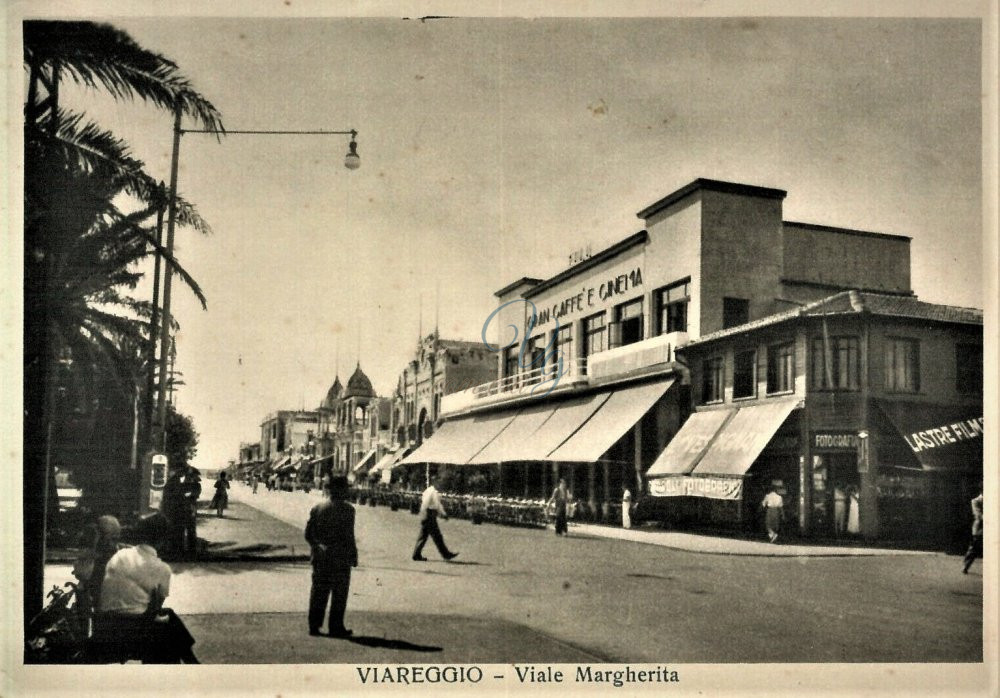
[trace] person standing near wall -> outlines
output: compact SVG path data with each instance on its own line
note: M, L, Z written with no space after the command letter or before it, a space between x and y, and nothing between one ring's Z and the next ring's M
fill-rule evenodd
M783 498L778 494L776 485L772 483L767 494L762 501L761 506L765 513L765 523L767 530L769 541L774 544L777 540L783 515Z
M971 537L970 544L964 558L963 563L962 573L967 575L969 569L977 557L982 557L983 553L983 495L981 490L978 495L970 501L973 517Z
M631 515L631 501L632 497L629 489L625 488L623 492L622 507L622 527L629 530L632 526Z
M564 478L560 478L557 486L553 492L547 504L547 507L553 507L555 516L555 531L556 535L566 535L568 531L567 517L569 504L571 496L569 492Z

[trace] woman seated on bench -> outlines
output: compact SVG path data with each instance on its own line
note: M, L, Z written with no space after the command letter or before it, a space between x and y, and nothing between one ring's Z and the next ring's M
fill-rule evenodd
M100 612L94 619L94 643L100 646L117 645L133 650L139 647L143 663L199 663L192 651L194 640L180 619L172 610L161 607L169 592L171 568L158 558L156 547L165 539L166 523L161 516L155 515L141 520L135 530L136 546L123 549L113 555L107 564L100 599Z

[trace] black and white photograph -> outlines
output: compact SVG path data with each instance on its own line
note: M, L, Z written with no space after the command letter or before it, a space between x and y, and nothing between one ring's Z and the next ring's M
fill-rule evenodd
M997 695L997 347L996 2L795 3L279 2L7 2L4 282L4 556L5 695L215 695L410 694L761 695L766 693Z

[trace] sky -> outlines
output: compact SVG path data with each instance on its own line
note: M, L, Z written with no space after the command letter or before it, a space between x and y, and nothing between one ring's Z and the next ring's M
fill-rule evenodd
M212 470L237 457L240 441L257 441L263 417L279 409L316 408L337 373L344 383L359 362L380 394L390 394L418 339L437 324L443 337L476 340L495 303L493 292L521 276L549 277L566 267L569 253L590 243L594 252L643 228L636 212L699 176L785 189L784 219L911 236L912 287L923 300L983 308L980 25L977 20L744 18L524 19L213 19L128 17L109 20L145 47L173 59L198 91L218 107L228 130L357 130L361 169L345 170L346 137L228 136L221 143L198 133L182 137L178 189L214 228L210 237L178 228L176 254L209 298L207 313L188 290L174 284L174 312L179 324L177 369L184 374L177 408L192 416L202 438L195 464ZM62 98L126 140L154 177L169 179L172 117L148 106L116 103L105 95L67 89Z

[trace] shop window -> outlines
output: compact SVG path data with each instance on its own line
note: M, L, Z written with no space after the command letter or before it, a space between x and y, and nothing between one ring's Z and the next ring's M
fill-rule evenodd
M977 395L983 393L983 348L981 344L956 344L956 388L959 393Z
M723 387L723 369L724 363L722 357L714 357L703 362L702 369L702 403L708 403L722 401L724 396Z
M733 399L752 397L756 394L756 352L752 350L736 351L734 361L733 390Z
M572 351L572 324L567 324L554 331L555 352L553 354L553 368L558 373L565 372L570 370L570 364L573 358Z
M729 297L723 297L723 329L741 325L749 322L749 299Z
M607 347L607 329L605 323L605 313L603 312L588 317L583 320L584 348L584 356L587 357L605 350Z
M770 346L768 350L767 377L767 390L768 394L790 392L794 391L794 343L789 342Z
M886 390L892 392L902 392L915 393L920 391L920 381L919 342L916 340L900 338L888 338L886 344Z
M822 390L858 390L860 386L860 374L859 341L857 337L849 336L837 336L827 338L819 337L812 340L811 362L812 388Z
M639 298L632 301L615 307L615 320L612 324L610 335L610 348L624 346L642 341L643 337L643 299Z
M655 295L656 310L657 334L663 334L674 332L687 332L687 315L690 298L689 293L690 277L683 279L657 291Z

